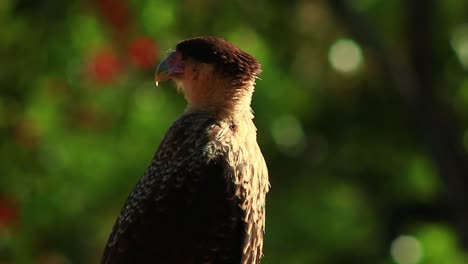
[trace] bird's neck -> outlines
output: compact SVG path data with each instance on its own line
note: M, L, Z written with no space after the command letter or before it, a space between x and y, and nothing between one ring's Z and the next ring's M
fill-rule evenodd
M238 84L221 79L213 79L200 82L193 82L189 85L184 87L184 94L188 104L186 111L186 113L195 112L207 112L220 119L243 117L247 116L253 118L252 112L250 106L255 83L254 81Z

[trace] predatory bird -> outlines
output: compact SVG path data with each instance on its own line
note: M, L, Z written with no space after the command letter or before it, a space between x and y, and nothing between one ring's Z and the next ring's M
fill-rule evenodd
M265 198L269 188L267 167L256 140L256 130L250 105L257 75L261 72L261 66L255 58L226 41L215 37L200 37L181 41L158 67L155 78L157 83L172 79L183 92L188 105L185 111L168 130L147 170L128 198L113 228L103 254L102 263L122 263L199 264L256 264L260 262L265 228Z

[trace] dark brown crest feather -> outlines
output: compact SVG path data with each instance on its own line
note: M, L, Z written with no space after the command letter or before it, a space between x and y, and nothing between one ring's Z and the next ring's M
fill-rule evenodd
M183 55L184 59L190 58L202 63L215 64L222 73L230 77L244 81L250 80L256 77L261 71L261 65L256 59L227 41L216 37L198 37L185 40L181 42L176 46L176 50L180 52Z

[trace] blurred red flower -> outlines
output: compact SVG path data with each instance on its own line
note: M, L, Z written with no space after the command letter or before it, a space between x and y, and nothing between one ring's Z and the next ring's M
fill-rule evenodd
M19 213L16 204L9 198L5 196L0 196L0 226L9 227L13 225L17 222Z
M118 76L122 73L123 67L122 63L119 57L110 49L103 49L95 53L89 60L86 67L88 76L96 80L102 84L108 84L115 80Z
M131 63L143 69L153 68L157 60L158 48L155 42L151 38L145 37L140 37L133 40L130 44L128 48L127 55Z
M99 132L107 130L112 127L112 120L111 116L106 113L99 110L96 106L89 104L81 105L76 106L72 113L74 122L73 123L74 128L78 128L82 129L91 130L95 132Z
M99 13L104 19L117 33L121 33L126 32L128 28L130 23L130 14L129 9L128 2L124 0L97 0L98 9Z

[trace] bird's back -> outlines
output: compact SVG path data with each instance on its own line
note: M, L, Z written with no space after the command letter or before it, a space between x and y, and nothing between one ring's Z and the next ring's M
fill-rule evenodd
M145 174L140 180L124 206L110 236L101 263L240 263L246 247L253 248L254 244L245 245L247 238L253 237L247 233L246 228L261 229L263 240L263 224L254 226L246 222L255 220L245 218L246 209L241 205L245 203L245 193L241 195L236 170L230 163L232 157L239 157L232 150L228 137L232 137L232 127L208 115L202 114L187 114L178 119L168 131ZM256 263L249 260L244 263Z

